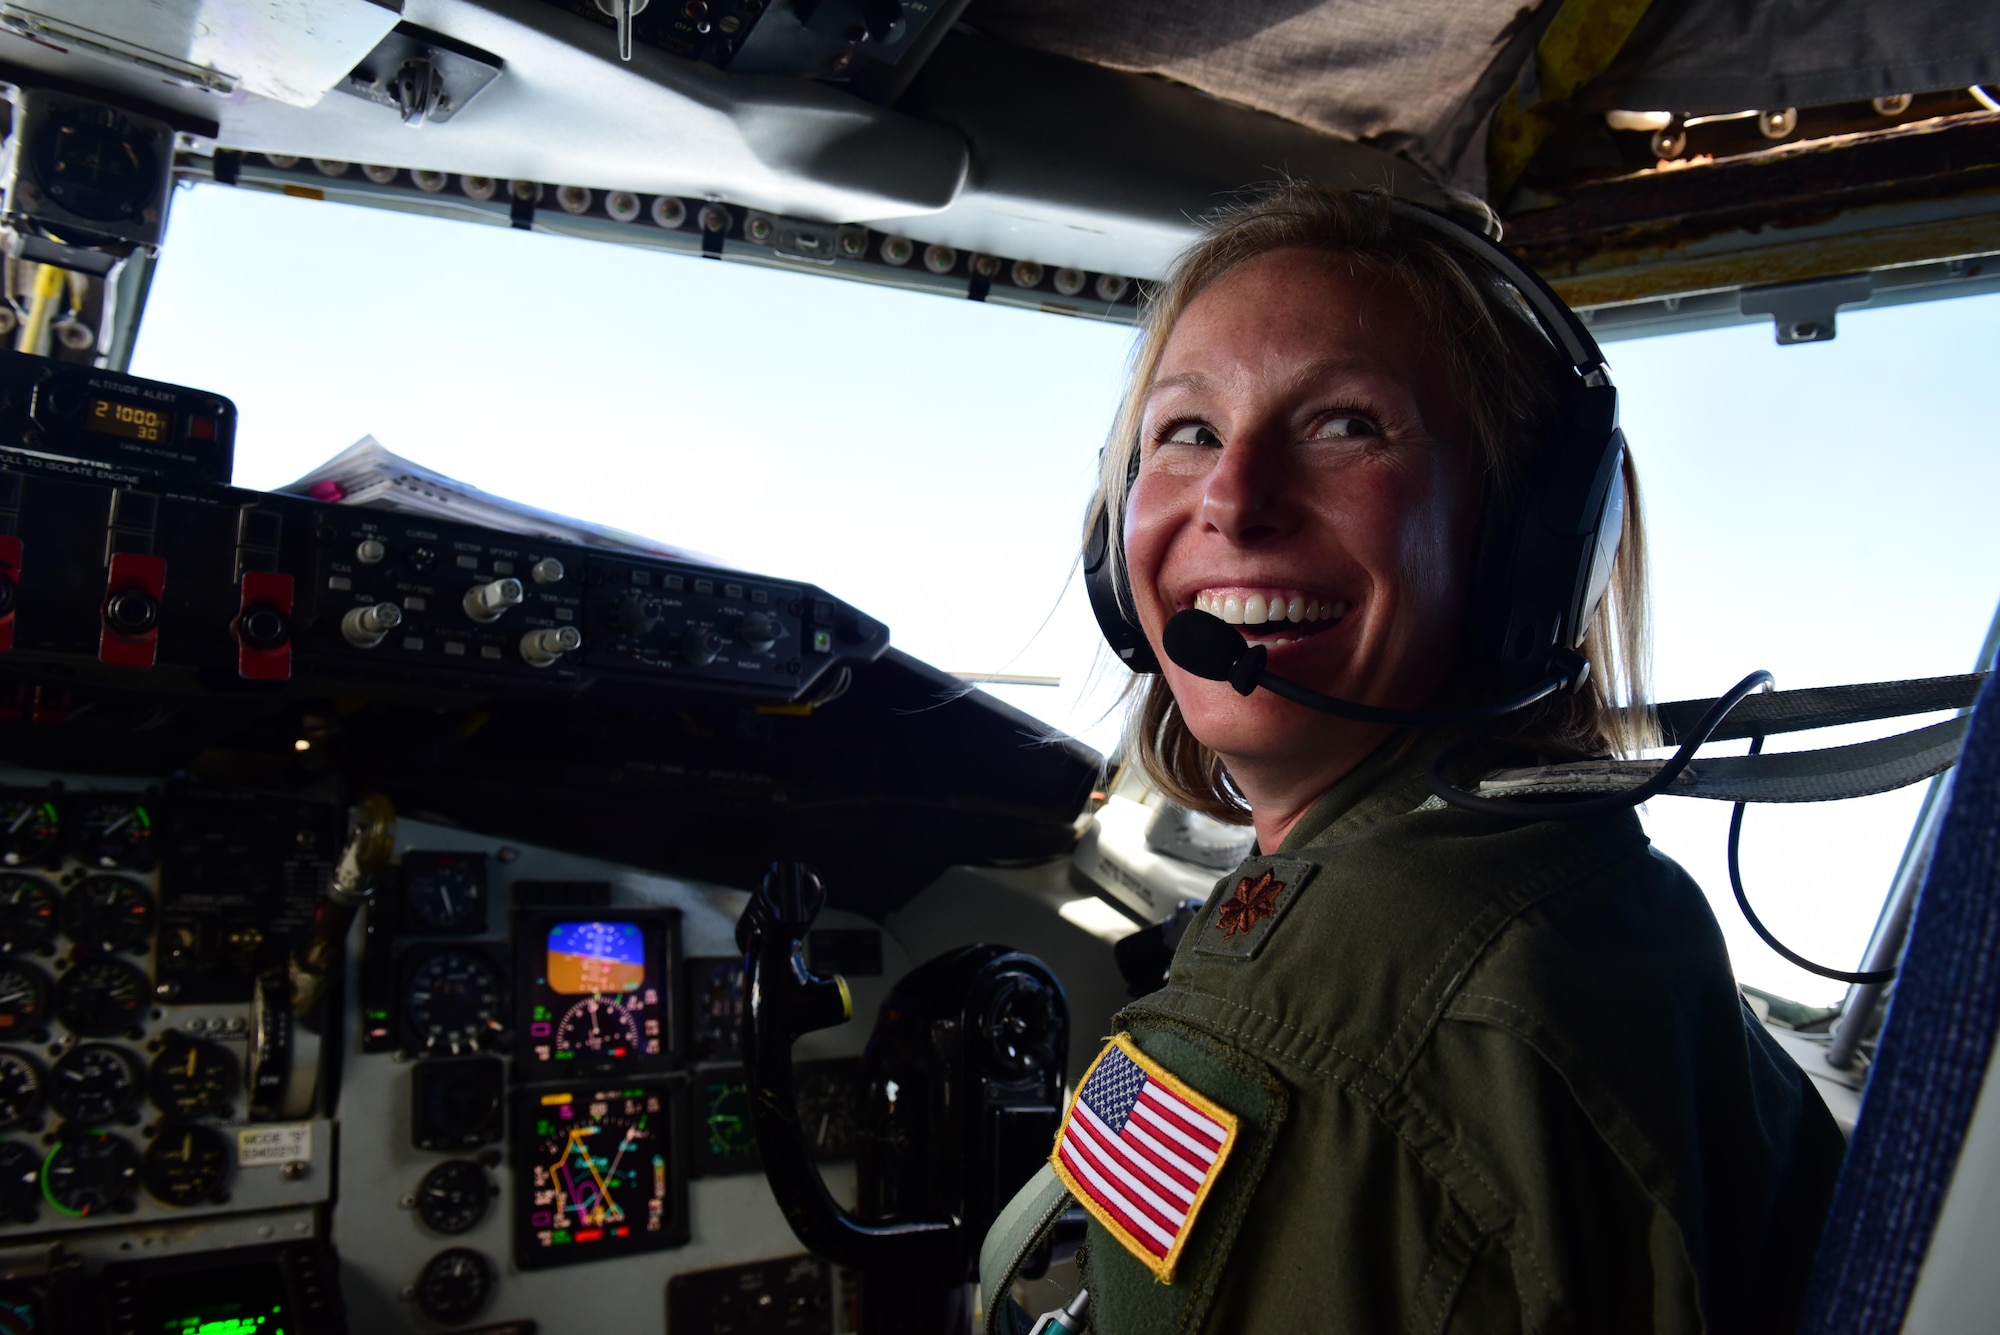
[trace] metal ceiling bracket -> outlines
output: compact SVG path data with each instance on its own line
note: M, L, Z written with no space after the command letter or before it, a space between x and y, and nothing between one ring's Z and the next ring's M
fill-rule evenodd
M1839 306L1865 303L1873 294L1873 279L1869 273L1844 277L1744 290L1739 293L1739 309L1743 315L1770 315L1773 319L1777 343L1781 346L1833 340L1836 335L1836 314Z

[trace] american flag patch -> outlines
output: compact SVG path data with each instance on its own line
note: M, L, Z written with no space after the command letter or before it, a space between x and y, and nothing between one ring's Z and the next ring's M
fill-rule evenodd
M1237 1133L1237 1117L1197 1093L1142 1053L1125 1034L1116 1035L1091 1066L1070 1106L1050 1160L1057 1174L1080 1203L1162 1282L1171 1282L1181 1250L1212 1184L1218 1177Z

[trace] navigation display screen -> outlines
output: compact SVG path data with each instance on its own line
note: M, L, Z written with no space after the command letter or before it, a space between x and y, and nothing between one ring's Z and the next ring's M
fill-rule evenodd
M515 1120L518 1136L515 1236L517 1264L528 1270L680 1245L687 1240L687 1146L684 1126L685 1088L677 1079L584 1085L556 1091L523 1090L518 1094Z
M678 1054L675 973L678 956L678 912L674 910L599 910L584 914L532 913L516 924L524 1012L521 1017L519 1054L530 1079L567 1078L574 1072L655 1069L673 1065Z

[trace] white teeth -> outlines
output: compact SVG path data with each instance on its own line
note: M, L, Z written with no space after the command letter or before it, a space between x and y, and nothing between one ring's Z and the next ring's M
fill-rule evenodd
M1336 621L1348 614L1351 604L1279 591L1245 594L1204 590L1193 595L1192 606L1196 609L1217 617L1230 624L1243 625Z

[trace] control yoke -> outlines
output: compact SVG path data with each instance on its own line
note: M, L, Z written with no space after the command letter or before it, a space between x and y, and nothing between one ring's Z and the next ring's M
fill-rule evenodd
M852 1016L852 1001L844 979L814 975L805 964L804 936L826 901L825 888L814 871L801 862L778 862L768 872L737 923L737 943L746 953L743 1049L752 1121L767 1179L793 1231L808 1249L841 1265L869 1272L901 1267L950 1270L962 1266L966 1248L963 1222L951 1218L863 1222L834 1201L821 1178L800 1123L792 1074L792 1047L799 1036L842 1023Z

